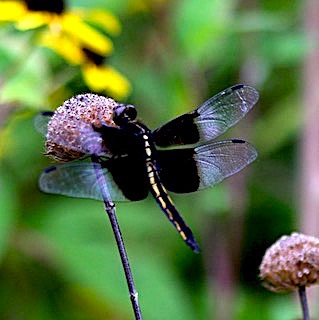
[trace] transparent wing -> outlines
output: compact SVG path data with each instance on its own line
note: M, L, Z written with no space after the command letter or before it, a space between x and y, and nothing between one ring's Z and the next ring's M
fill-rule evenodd
M250 111L257 102L259 98L259 94L253 87L242 85L236 85L225 90L216 95L205 102L196 110L197 116L193 122L198 126L200 134L200 141L208 141L213 139L223 133L229 128L236 124L240 120Z
M231 140L226 140L208 144L197 147L193 150L195 151L194 158L197 164L198 174L200 179L200 183L198 189L199 190L203 189L218 183L230 176L240 171L252 162L257 158L257 151L252 145L247 142L242 140L233 139Z
M253 88L249 86L239 84L231 87L219 93L206 101L195 110L189 113L180 116L165 124L153 132L154 139L156 144L161 147L166 147L176 145L195 144L208 142L221 134L240 120L251 110L258 100L259 96L258 92Z
M100 179L104 179L110 196L113 201L129 201L123 194L114 181L111 175L106 169L102 169L104 176L98 178L92 163L68 163L66 164L61 164L47 168L41 175L39 179L39 187L43 192L63 195L78 198L86 198L104 201L100 190L101 183Z
M48 123L53 115L55 113L52 111L45 111L38 113L34 118L34 125L37 131L43 135L44 137L47 133L47 129Z

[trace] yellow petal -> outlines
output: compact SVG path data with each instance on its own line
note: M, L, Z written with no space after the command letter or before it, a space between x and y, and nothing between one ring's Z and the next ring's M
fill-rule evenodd
M26 14L20 19L19 20L16 25L17 29L24 31L25 30L35 29L44 25L48 25L52 19L52 14L51 14L47 12L29 12Z
M131 90L131 86L127 79L123 76L117 71L113 68L109 66L96 66L92 64L88 64L82 67L83 75L85 81L89 88L93 91L99 92L104 91L108 92L110 95L116 99L121 99L125 97L129 94Z
M92 22L97 24L101 27L107 32L113 35L118 35L121 31L121 25L119 19L110 12L109 11L93 10L92 10L85 15L85 19L87 19Z
M72 37L78 41L81 46L89 49L92 51L105 56L110 54L113 48L113 45L110 39L99 32L85 23L77 16L70 14L64 14L62 24L63 30L67 33Z
M82 64L85 59L84 53L78 45L67 37L60 34L53 34L48 32L43 34L39 40L40 44L51 49L68 61L71 64Z
M12 1L7 1L3 2L4 1L0 2L0 21L18 21L27 11L26 7L25 6L22 2Z

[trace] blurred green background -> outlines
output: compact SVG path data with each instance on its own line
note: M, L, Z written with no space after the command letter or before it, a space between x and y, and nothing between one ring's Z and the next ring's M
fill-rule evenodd
M259 153L258 159L244 171L211 189L190 195L171 195L203 249L197 256L187 248L151 198L141 202L117 204L117 213L129 255L144 318L153 320L162 319L275 320L296 319L301 313L295 295L278 295L265 291L258 278L258 266L267 247L283 234L302 229L306 233L307 218L302 205L304 158L303 132L313 128L302 121L306 108L305 101L307 83L317 80L306 71L306 65L314 46L306 39L307 27L307 7L310 1L266 0L262 1L174 0L74 0L68 2L67 10L108 10L120 21L122 31L118 36L109 35L115 49L105 56L104 64L114 67L131 85L118 100L131 103L137 107L140 118L152 129L178 115L189 111L209 97L236 83L252 84L260 93L260 100L252 112L224 136L242 138L255 145ZM37 43L37 37L46 27L23 31L18 29L14 21L2 21L0 25L0 306L0 319L108 319L121 320L133 318L125 280L110 226L101 202L75 199L41 193L36 184L42 170L53 161L43 156L44 138L34 129L33 119L37 111L56 108L74 94L93 91L81 73L81 64L71 64L55 52ZM311 312L315 318L315 305L310 305ZM103 93L113 96L107 87Z

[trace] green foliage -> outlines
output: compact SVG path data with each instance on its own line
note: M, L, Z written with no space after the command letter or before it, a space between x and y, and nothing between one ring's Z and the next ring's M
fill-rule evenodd
M177 16L173 19L176 32L177 40L180 43L182 52L188 57L197 63L200 63L203 59L217 59L216 54L222 46L226 35L232 31L231 26L234 17L235 1L229 1L207 0L201 1L201 5L199 7L197 1L192 0L190 1L180 2L175 10ZM205 66L207 66L207 60L205 62Z
M0 170L1 177L0 186L1 190L0 195L0 208L2 208L0 218L0 262L6 253L9 246L11 234L14 232L14 228L16 221L17 210L18 210L16 203L17 200L16 195L17 190L15 184L9 177L1 168Z
M1 102L18 102L25 107L32 109L40 108L41 106L46 105L48 91L47 84L51 82L49 69L46 61L40 49L34 48L30 42L32 38L28 35L17 35L17 38L12 38L9 32L1 35L2 40L0 46L0 53L3 58L1 61L1 66L3 81L1 89ZM48 79L48 82L43 81L43 79Z

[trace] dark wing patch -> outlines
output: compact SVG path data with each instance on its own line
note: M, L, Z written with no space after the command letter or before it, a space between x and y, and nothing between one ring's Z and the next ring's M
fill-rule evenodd
M255 160L257 156L257 152L253 146L247 142L237 139L216 142L207 144L194 148L158 151L158 164L161 181L168 190L177 193L187 193L200 190L216 184L228 177L238 172Z
M126 198L132 201L138 201L144 199L148 196L149 191L148 186L148 179L146 169L145 160L141 159L137 156L124 156L115 159L111 159L100 164L104 167L112 174L113 180L118 187Z
M153 132L154 140L157 146L166 147L176 145L182 145L208 142L226 131L244 117L249 110L255 105L259 98L258 92L252 87L244 85L235 85L219 93L206 101L195 110L191 112L176 118L162 126Z
M176 145L180 145L193 144L198 143L201 139L201 134L195 120L198 115L196 111L195 111L182 115L174 119L157 129L153 133L153 138L156 145L162 147L166 147Z
M158 150L157 155L158 165L158 169L161 182L165 187L169 191L177 193L187 193L197 191L200 185L200 179L197 166L195 159L194 161L195 152L193 148L188 148L184 149Z

